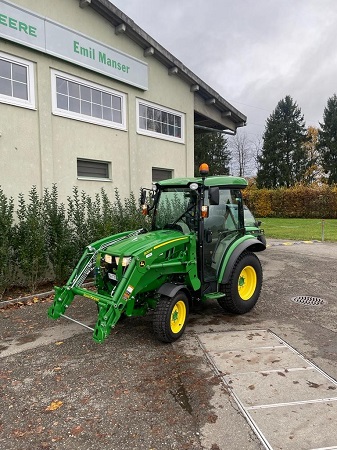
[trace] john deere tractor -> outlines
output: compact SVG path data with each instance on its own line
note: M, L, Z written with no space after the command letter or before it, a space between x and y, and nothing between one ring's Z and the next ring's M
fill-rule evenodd
M216 300L223 309L231 313L244 314L251 310L257 302L262 284L262 270L260 262L255 253L266 249L265 235L247 207L243 205L242 191L247 185L246 179L230 176L208 176L208 165L200 165L200 177L170 179L156 183L151 190L141 189L142 212L148 216L149 229L124 232L104 238L87 246L83 255L65 286L56 288L54 301L48 312L49 318L56 319L64 315L77 294L97 302L98 316L93 332L93 340L102 343L122 316L144 316L149 310L153 310L153 328L155 336L162 342L173 342L184 333L190 308L196 303L209 299ZM82 284L92 272L95 278L95 290L86 289Z

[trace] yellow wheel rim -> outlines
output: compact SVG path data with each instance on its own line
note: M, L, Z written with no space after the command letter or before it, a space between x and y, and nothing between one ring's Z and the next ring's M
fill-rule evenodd
M251 266L244 267L239 276L238 283L238 292L241 299L246 301L250 299L253 295L256 289L257 283L257 277L255 269Z
M170 323L171 331L176 334L180 332L180 331L183 327L186 319L186 307L185 303L181 300L179 300L174 306L172 312L171 311Z

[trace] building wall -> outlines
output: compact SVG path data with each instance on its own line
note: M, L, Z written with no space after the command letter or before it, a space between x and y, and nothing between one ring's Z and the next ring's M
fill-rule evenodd
M50 188L53 183L57 183L60 199L64 203L75 185L92 196L103 187L111 196L116 186L122 197L128 196L131 190L136 194L141 186L150 186L152 179L152 167L171 169L174 177L189 176L193 174L193 126L194 96L187 84L177 77L168 75L167 68L152 57L144 57L142 49L125 35L116 35L114 28L108 21L90 8L80 8L78 0L59 0L51 4L43 0L15 0L15 4L46 17L119 50L148 64L149 89L146 91L68 62L15 43L0 38L0 51L33 62L35 73L35 87L36 109L32 110L0 103L0 150L2 159L0 184L5 194L16 198L20 192L26 194L34 184L42 195L44 188ZM126 95L126 131L92 124L52 114L51 70L57 70L120 92ZM185 114L185 139L183 143L173 142L156 137L145 136L137 133L137 117L136 102L138 98ZM111 181L89 180L77 179L77 158L82 158L105 161L111 161Z

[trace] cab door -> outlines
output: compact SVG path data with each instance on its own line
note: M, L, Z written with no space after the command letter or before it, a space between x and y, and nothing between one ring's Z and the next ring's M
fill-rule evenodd
M231 244L238 236L239 230L243 226L239 211L241 207L242 198L240 190L233 190L224 188L220 188L220 198L219 205L209 205L209 217L204 219L204 232L205 236L203 248L204 280L206 282L217 280L217 275L221 262L226 251ZM204 198L207 199L207 194Z

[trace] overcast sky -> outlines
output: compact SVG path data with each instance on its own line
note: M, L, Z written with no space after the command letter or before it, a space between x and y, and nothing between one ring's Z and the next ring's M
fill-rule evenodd
M250 138L254 139L263 134L266 119L272 112L279 101L287 95L291 96L301 109L307 125L319 126L328 98L337 92L337 0L149 0L110 0L153 38L234 106L246 115L248 125L243 129Z

